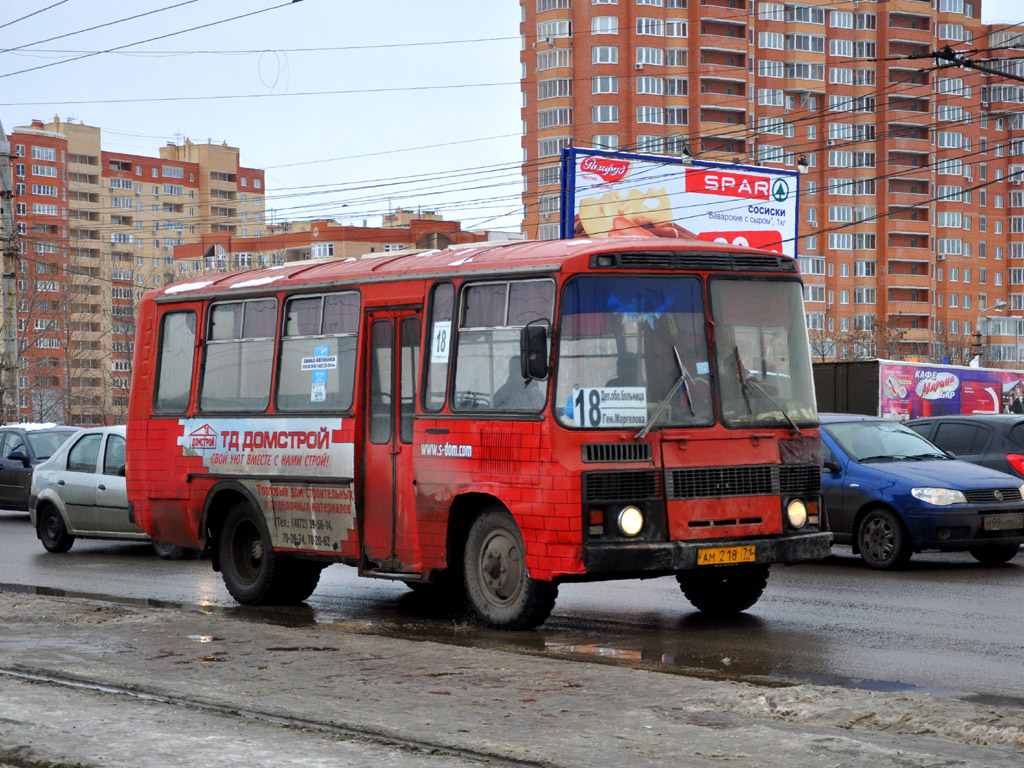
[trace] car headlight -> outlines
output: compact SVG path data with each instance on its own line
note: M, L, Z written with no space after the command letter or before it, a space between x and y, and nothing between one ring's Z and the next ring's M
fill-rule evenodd
M636 536L642 529L644 520L642 512L636 506L627 506L620 511L617 519L617 523L620 531L625 535L631 537Z
M913 497L932 505L943 506L966 503L967 501L965 496L961 491L950 489L941 488L921 487L921 488L912 488L911 493Z
M790 526L796 529L802 528L806 524L808 515L807 508L803 501L797 499L790 502L787 507L786 512Z

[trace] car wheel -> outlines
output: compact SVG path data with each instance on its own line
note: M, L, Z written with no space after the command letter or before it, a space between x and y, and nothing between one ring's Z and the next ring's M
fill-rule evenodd
M969 553L977 560L981 563L987 565L998 565L1003 564L1014 558L1020 550L1019 544L991 544L989 545L974 547L969 549Z
M882 570L896 569L906 564L910 559L912 552L909 542L909 537L901 521L890 510L879 508L869 510L860 523L857 533L857 542L861 557L869 567Z
M769 575L769 565L736 565L699 569L678 573L676 578L684 595L693 606L702 612L714 615L728 615L742 612L756 603L765 589Z
M72 547L75 537L69 534L60 513L54 506L47 504L39 509L37 524L37 534L45 549L52 553L65 553Z
M169 560L181 560L185 555L185 548L164 542L153 541L152 547L157 556L162 559Z
M545 621L553 609L558 589L556 583L533 580L528 573L523 540L515 521L502 507L490 507L482 512L473 523L467 536L464 554L464 577L467 598L474 611L484 623L495 628L512 630L533 629Z

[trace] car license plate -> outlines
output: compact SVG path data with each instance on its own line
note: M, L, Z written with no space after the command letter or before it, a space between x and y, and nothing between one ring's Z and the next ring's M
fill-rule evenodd
M751 562L755 562L755 546L749 545L745 546L699 549L697 553L697 565L718 565Z
M989 531L998 531L1024 528L1024 513L1012 514L986 516L983 519L983 529Z

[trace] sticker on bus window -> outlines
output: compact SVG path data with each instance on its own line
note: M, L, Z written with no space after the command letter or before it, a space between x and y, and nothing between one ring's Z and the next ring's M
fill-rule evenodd
M708 375L710 371L709 361L698 361L696 364L696 373L699 375Z
M326 402L327 369L312 370L312 381L311 402Z
M444 364L448 362L450 352L451 330L451 321L434 321L433 326L431 345L431 363L439 363Z
M314 348L314 355L311 357L303 357L301 360L301 371L310 371L334 369L338 368L337 359L337 355L330 355L329 345L316 345Z
M575 388L563 412L571 419L573 424L582 427L643 427L647 420L647 410L646 389L642 387L602 387L598 388Z

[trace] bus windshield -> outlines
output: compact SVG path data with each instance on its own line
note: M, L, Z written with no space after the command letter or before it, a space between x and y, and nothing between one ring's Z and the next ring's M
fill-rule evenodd
M560 329L555 408L557 419L566 426L641 430L646 427L709 425L714 421L705 308L701 281L697 277L663 276L624 277L620 276L584 276L568 282L564 291Z
M714 323L717 366L717 388L723 422L729 426L781 426L817 423L817 418L804 316L801 284L795 281L759 281L719 278L710 280L711 317Z

